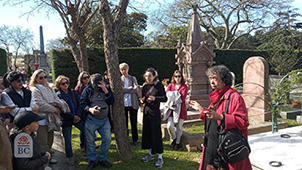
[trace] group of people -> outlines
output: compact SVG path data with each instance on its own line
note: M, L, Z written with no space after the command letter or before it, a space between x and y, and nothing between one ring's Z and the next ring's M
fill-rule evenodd
M29 134L33 139L33 157L16 157L11 150L6 147L0 149L1 153L11 153L6 156L0 156L0 167L6 169L51 169L48 164L57 162L52 156L52 147L54 136L54 131L61 127L65 143L65 151L68 165L74 166L73 151L71 142L73 125L80 130L80 146L84 155L90 161L87 170L95 168L98 164L106 168L112 167L111 163L106 160L111 141L111 134L114 130L110 111L115 99L109 84L109 77L106 71L103 76L98 73L91 75L86 71L79 73L77 86L73 90L69 87L70 81L67 76L61 75L56 78L53 89L48 85L46 72L40 69L33 72L28 88L23 87L22 74L17 71L12 71L4 76L0 93L1 106L0 110L1 116L0 131L1 142L6 146L12 145L13 149L16 136L24 132ZM132 140L134 146L138 145L137 113L139 108L139 104L143 104L143 126L141 143L142 149L149 149L148 154L140 160L145 163L155 159L155 154L159 154L154 166L158 168L163 166L164 162L162 154L164 153L161 128L162 119L167 120L167 126L171 139L171 148L178 151L181 147L181 139L184 122L187 118L186 100L188 89L181 71L177 70L172 74L171 82L166 89L160 81L157 71L149 67L144 74L145 84L140 88L135 77L129 74L129 65L121 62L120 67L126 123L125 127L128 133L128 117L130 117ZM239 93L231 88L231 75L229 69L224 66L213 66L206 71L213 91L210 95L211 104L207 109L194 100L189 102L190 107L200 112L200 118L206 120L208 129L206 134L208 139L204 145L204 152L200 166L200 170L223 169L214 163L216 149L218 145L218 136L215 132L219 123L223 122L225 129L237 128L247 137L248 120L246 107ZM251 169L249 158L234 164L228 164L229 169ZM101 136L102 140L98 157L95 143L97 131ZM230 103L229 113L224 113L226 99L229 94L233 94ZM163 111L161 110L160 103L165 103ZM6 132L10 133L9 138Z

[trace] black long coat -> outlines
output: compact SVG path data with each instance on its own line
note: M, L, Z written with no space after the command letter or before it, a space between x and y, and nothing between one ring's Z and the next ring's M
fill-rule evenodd
M145 105L143 113L144 113L143 118L143 126L142 145L142 149L152 149L152 154L161 153L163 153L163 144L162 140L161 123L161 115L159 107L160 107L160 102L165 102L168 100L167 99L164 87L160 82L151 85L149 84L144 85L142 91L142 97L145 97L145 102L144 100ZM155 97L155 101L149 101L148 98L149 96L153 96Z

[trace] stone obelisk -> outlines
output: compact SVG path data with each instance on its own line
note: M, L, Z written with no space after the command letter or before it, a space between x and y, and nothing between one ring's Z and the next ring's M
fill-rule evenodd
M40 28L40 54L38 56L39 60L38 58L39 64L39 69L44 69L47 74L51 73L50 72L50 70L47 60L47 55L45 54L44 47L43 31L43 29L41 25Z

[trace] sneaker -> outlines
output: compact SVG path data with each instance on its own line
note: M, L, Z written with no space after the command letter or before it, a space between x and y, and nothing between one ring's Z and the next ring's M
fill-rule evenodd
M72 156L71 158L67 158L67 164L71 166L75 165L74 164L74 160Z
M106 168L108 168L112 167L112 164L110 163L106 160L102 161L98 161L99 164Z
M91 170L95 168L97 164L95 161L90 161L88 167L87 166L86 170Z
M57 162L57 160L52 158L51 158L49 162L51 164L56 164Z
M154 160L154 155L147 154L144 158L141 159L141 161L145 163L146 162L150 162L148 161Z
M52 168L48 166L44 167L44 170L52 170Z
M156 169L157 168L161 168L164 162L162 158L158 158L157 162L155 164Z

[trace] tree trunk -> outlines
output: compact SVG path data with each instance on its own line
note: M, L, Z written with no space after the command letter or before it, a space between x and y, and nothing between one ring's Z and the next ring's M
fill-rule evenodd
M77 47L77 41L73 40L70 36L68 39L69 39L70 48L73 55L75 61L77 65L79 72L85 71L89 72L88 61L87 54L86 43L78 43L80 44L80 48Z
M126 122L124 111L123 95L121 83L121 78L119 70L118 45L117 47L118 41L118 34L120 29L122 25L123 20L126 14L126 10L129 0L121 0L116 13L113 20L109 4L107 0L99 0L100 4L100 11L102 15L102 19L104 27L103 40L104 38L104 50L106 65L108 70L108 74L110 78L110 82L111 88L115 98L115 102L113 105L113 111L112 115L115 132L116 148L119 155L120 160L127 161L132 159L132 154L127 133Z
M116 148L121 160L124 161L130 160L132 159L132 155L126 128L125 129L126 120L124 114L125 110L124 112L123 94L121 86L121 81L119 69L119 62L118 55L117 40L111 40L110 42L108 38L103 38L105 39L104 44L104 49L106 64L108 69L108 73L110 78L110 83L115 99L115 101L112 108L113 108L113 115L112 113L113 118L114 130L115 128L116 144L117 142ZM109 37L114 35L108 35L108 34L104 37Z

